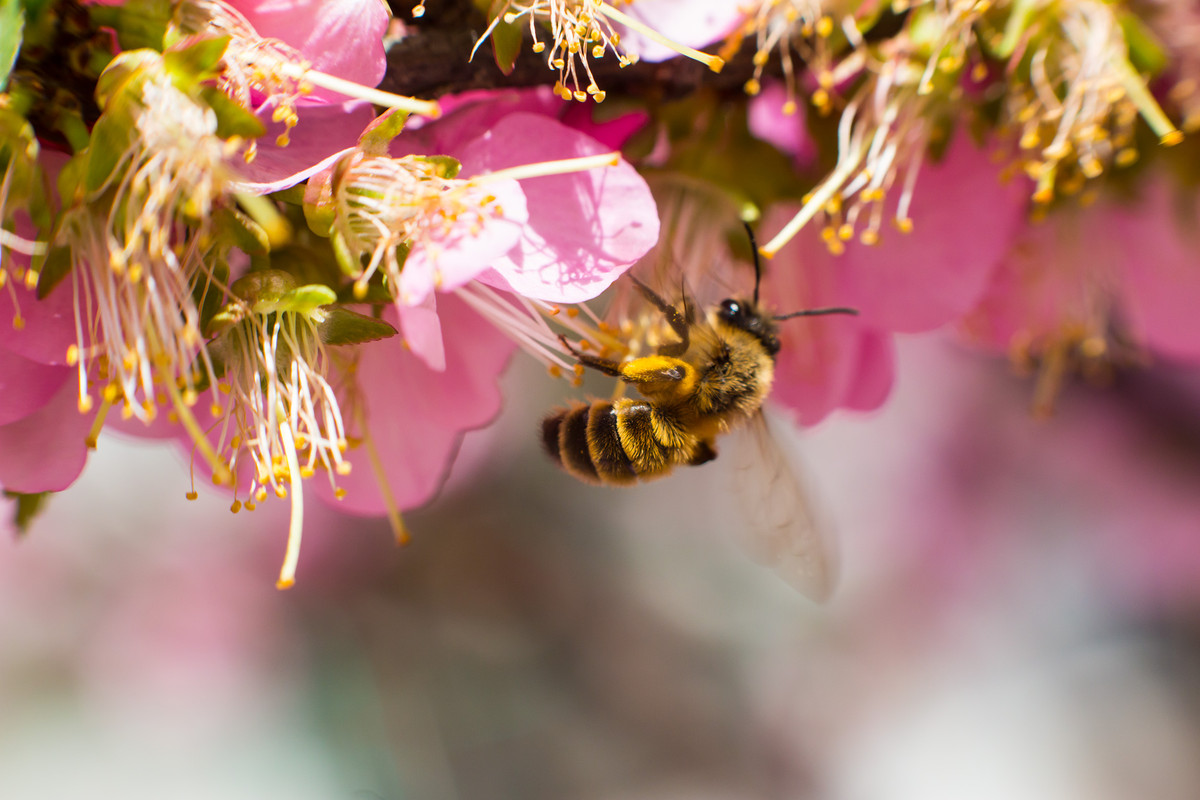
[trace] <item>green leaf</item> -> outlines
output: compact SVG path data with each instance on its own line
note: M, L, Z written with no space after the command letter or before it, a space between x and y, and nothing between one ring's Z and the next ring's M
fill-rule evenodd
M494 20L495 24L492 30L491 39L495 63L504 75L510 75L513 70L522 46L525 26L516 21L507 24L502 17L508 6L507 0L494 0L489 11L489 20Z
M381 319L338 307L327 309L327 319L318 327L322 343L329 345L346 345L359 344L388 338L397 334L397 330L389 323Z
M54 493L48 492L34 493L28 494L24 493L12 492L6 490L3 495L14 502L13 520L18 537L22 537L27 534L30 526L37 515L45 508L47 499Z
M70 249L64 246L50 248L40 265L35 263L39 277L36 290L36 295L39 300L46 298L53 290L70 272L71 268Z
M20 0L0 0L0 91L4 91L7 85L8 79L20 51L23 38L25 16Z
M199 91L200 97L213 111L217 118L217 135L226 139L236 135L247 139L262 137L267 131L261 120L249 111L231 99L223 92L214 86L207 85L201 87Z

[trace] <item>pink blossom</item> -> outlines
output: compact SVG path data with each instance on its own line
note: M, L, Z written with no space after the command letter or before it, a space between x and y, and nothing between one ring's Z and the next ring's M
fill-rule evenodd
M376 87L386 71L386 54L382 43L389 19L387 8L376 0L303 0L281 3L270 0L229 0L229 4L247 18L261 36L276 39L295 49L315 70L368 87ZM297 123L288 133L289 143L283 147L276 144L276 138L287 130L282 123L271 120L279 100L262 96L253 110L267 128L267 134L260 138L254 160L240 168L246 190L265 194L292 186L318 171L330 157L356 144L359 135L375 116L370 104L321 87L316 87L296 101Z
M381 461L382 476L375 473L365 445L350 452L355 469L338 483L347 491L343 499L335 501L332 490L323 482L317 484L317 495L345 510L364 515L382 514L387 508L379 482L384 479L399 508L413 508L433 498L449 468L463 432L488 424L500 410L501 396L497 382L513 350L513 344L452 294L439 295L437 312L443 332L445 348L445 369L433 370L411 352L398 336L362 346L356 374L363 418L348 416L346 423L351 436L370 439ZM345 408L356 408L352 398L342 398ZM385 318L395 322L394 309L386 310Z
M964 133L951 144L942 162L928 164L920 171L909 215L914 223L912 232L884 231L877 245L848 241L838 264L847 284L846 301L871 319L878 328L900 332L919 332L937 328L955 320L972 308L982 295L997 264L1008 251L1022 224L1029 189L1023 180L1001 183L999 168ZM890 191L885 218L894 212L898 190Z
M1168 180L1158 179L1145 184L1133 202L1106 198L1088 207L1056 208L1045 221L1026 230L1007 254L980 303L965 319L962 328L973 341L1003 351L1073 346L1089 342L1101 349L1115 327L1119 338L1177 359L1200 360L1200 330L1194 310L1200 302L1200 279L1195 268L1197 214L1194 191L1178 191Z
M814 425L840 406L863 411L876 409L887 398L893 379L893 349L890 335L875 324L875 318L867 312L858 316L835 315L787 320L780 322L780 343L772 399L790 409L800 424ZM760 292L780 314L813 308L847 306L850 293L839 257L831 254L814 229L805 229L768 262ZM781 227L796 209L776 208L766 215L761 231L769 233Z
M750 100L747 110L747 120L749 129L754 136L773 145L778 149L793 156L797 165L803 168L813 165L817 156L817 146L806 130L806 110L804 106L797 106L793 114L785 114L783 109L787 100L787 92L782 82L772 81Z

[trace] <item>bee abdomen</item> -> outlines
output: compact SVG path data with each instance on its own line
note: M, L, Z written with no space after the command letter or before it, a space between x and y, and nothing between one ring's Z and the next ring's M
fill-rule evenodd
M586 482L613 485L628 485L642 479L665 474L674 464L688 462L692 442L676 418L649 403L625 399L614 402L597 401L589 405L579 404L553 412L542 421L542 446L557 463L574 476Z

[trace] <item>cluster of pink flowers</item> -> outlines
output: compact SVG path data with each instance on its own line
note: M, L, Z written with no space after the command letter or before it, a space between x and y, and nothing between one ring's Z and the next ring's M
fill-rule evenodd
M98 36L82 45L97 64L94 116L37 104L19 57L0 79L0 224L0 486L18 495L60 491L79 474L102 426L184 442L200 472L234 492L234 510L290 495L293 524L281 586L294 575L306 478L319 496L357 514L387 514L403 538L399 510L423 504L435 494L464 431L488 424L501 405L497 380L518 345L561 374L575 365L563 333L591 343L611 328L570 306L599 297L660 241L660 198L696 186L735 209L679 267L694 279L719 270L740 210L768 241L762 295L780 312L827 306L853 307L859 314L784 323L773 399L811 426L838 409L871 410L885 402L895 378L892 337L946 328L1039 372L1034 404L1044 412L1069 373L1159 355L1200 358L1200 325L1193 316L1196 195L1152 158L1118 194L1104 179L1136 162L1139 118L1167 145L1182 139L1141 73L1156 72L1178 110L1191 110L1192 60L1171 58L1188 43L1103 2L898 4L883 47L867 40L880 10L817 0L640 0L617 7L599 0L494 3L488 31L498 68L512 69L523 35L554 77L553 87L467 91L424 101L373 90L385 74L389 14L376 0L187 0L163 12L160 40L120 2L90 6ZM700 94L667 104L631 92L622 112L601 122L588 105L613 97L599 68L608 54L624 65L687 56L720 71L741 43L754 54L744 79L748 102ZM699 207L686 199L662 215L663 241L677 241ZM22 55L33 60L60 43L43 25L58 9L28 12L28 29L52 38Z

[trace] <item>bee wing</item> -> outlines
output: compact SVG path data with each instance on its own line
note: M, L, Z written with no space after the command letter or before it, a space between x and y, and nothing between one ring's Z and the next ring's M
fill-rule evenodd
M824 601L831 595L838 573L838 557L836 541L815 515L797 470L771 431L767 417L760 412L751 421L722 440L723 449L727 450L734 473L734 486L742 511L739 538L752 557L760 563L773 569L800 593L815 601Z

